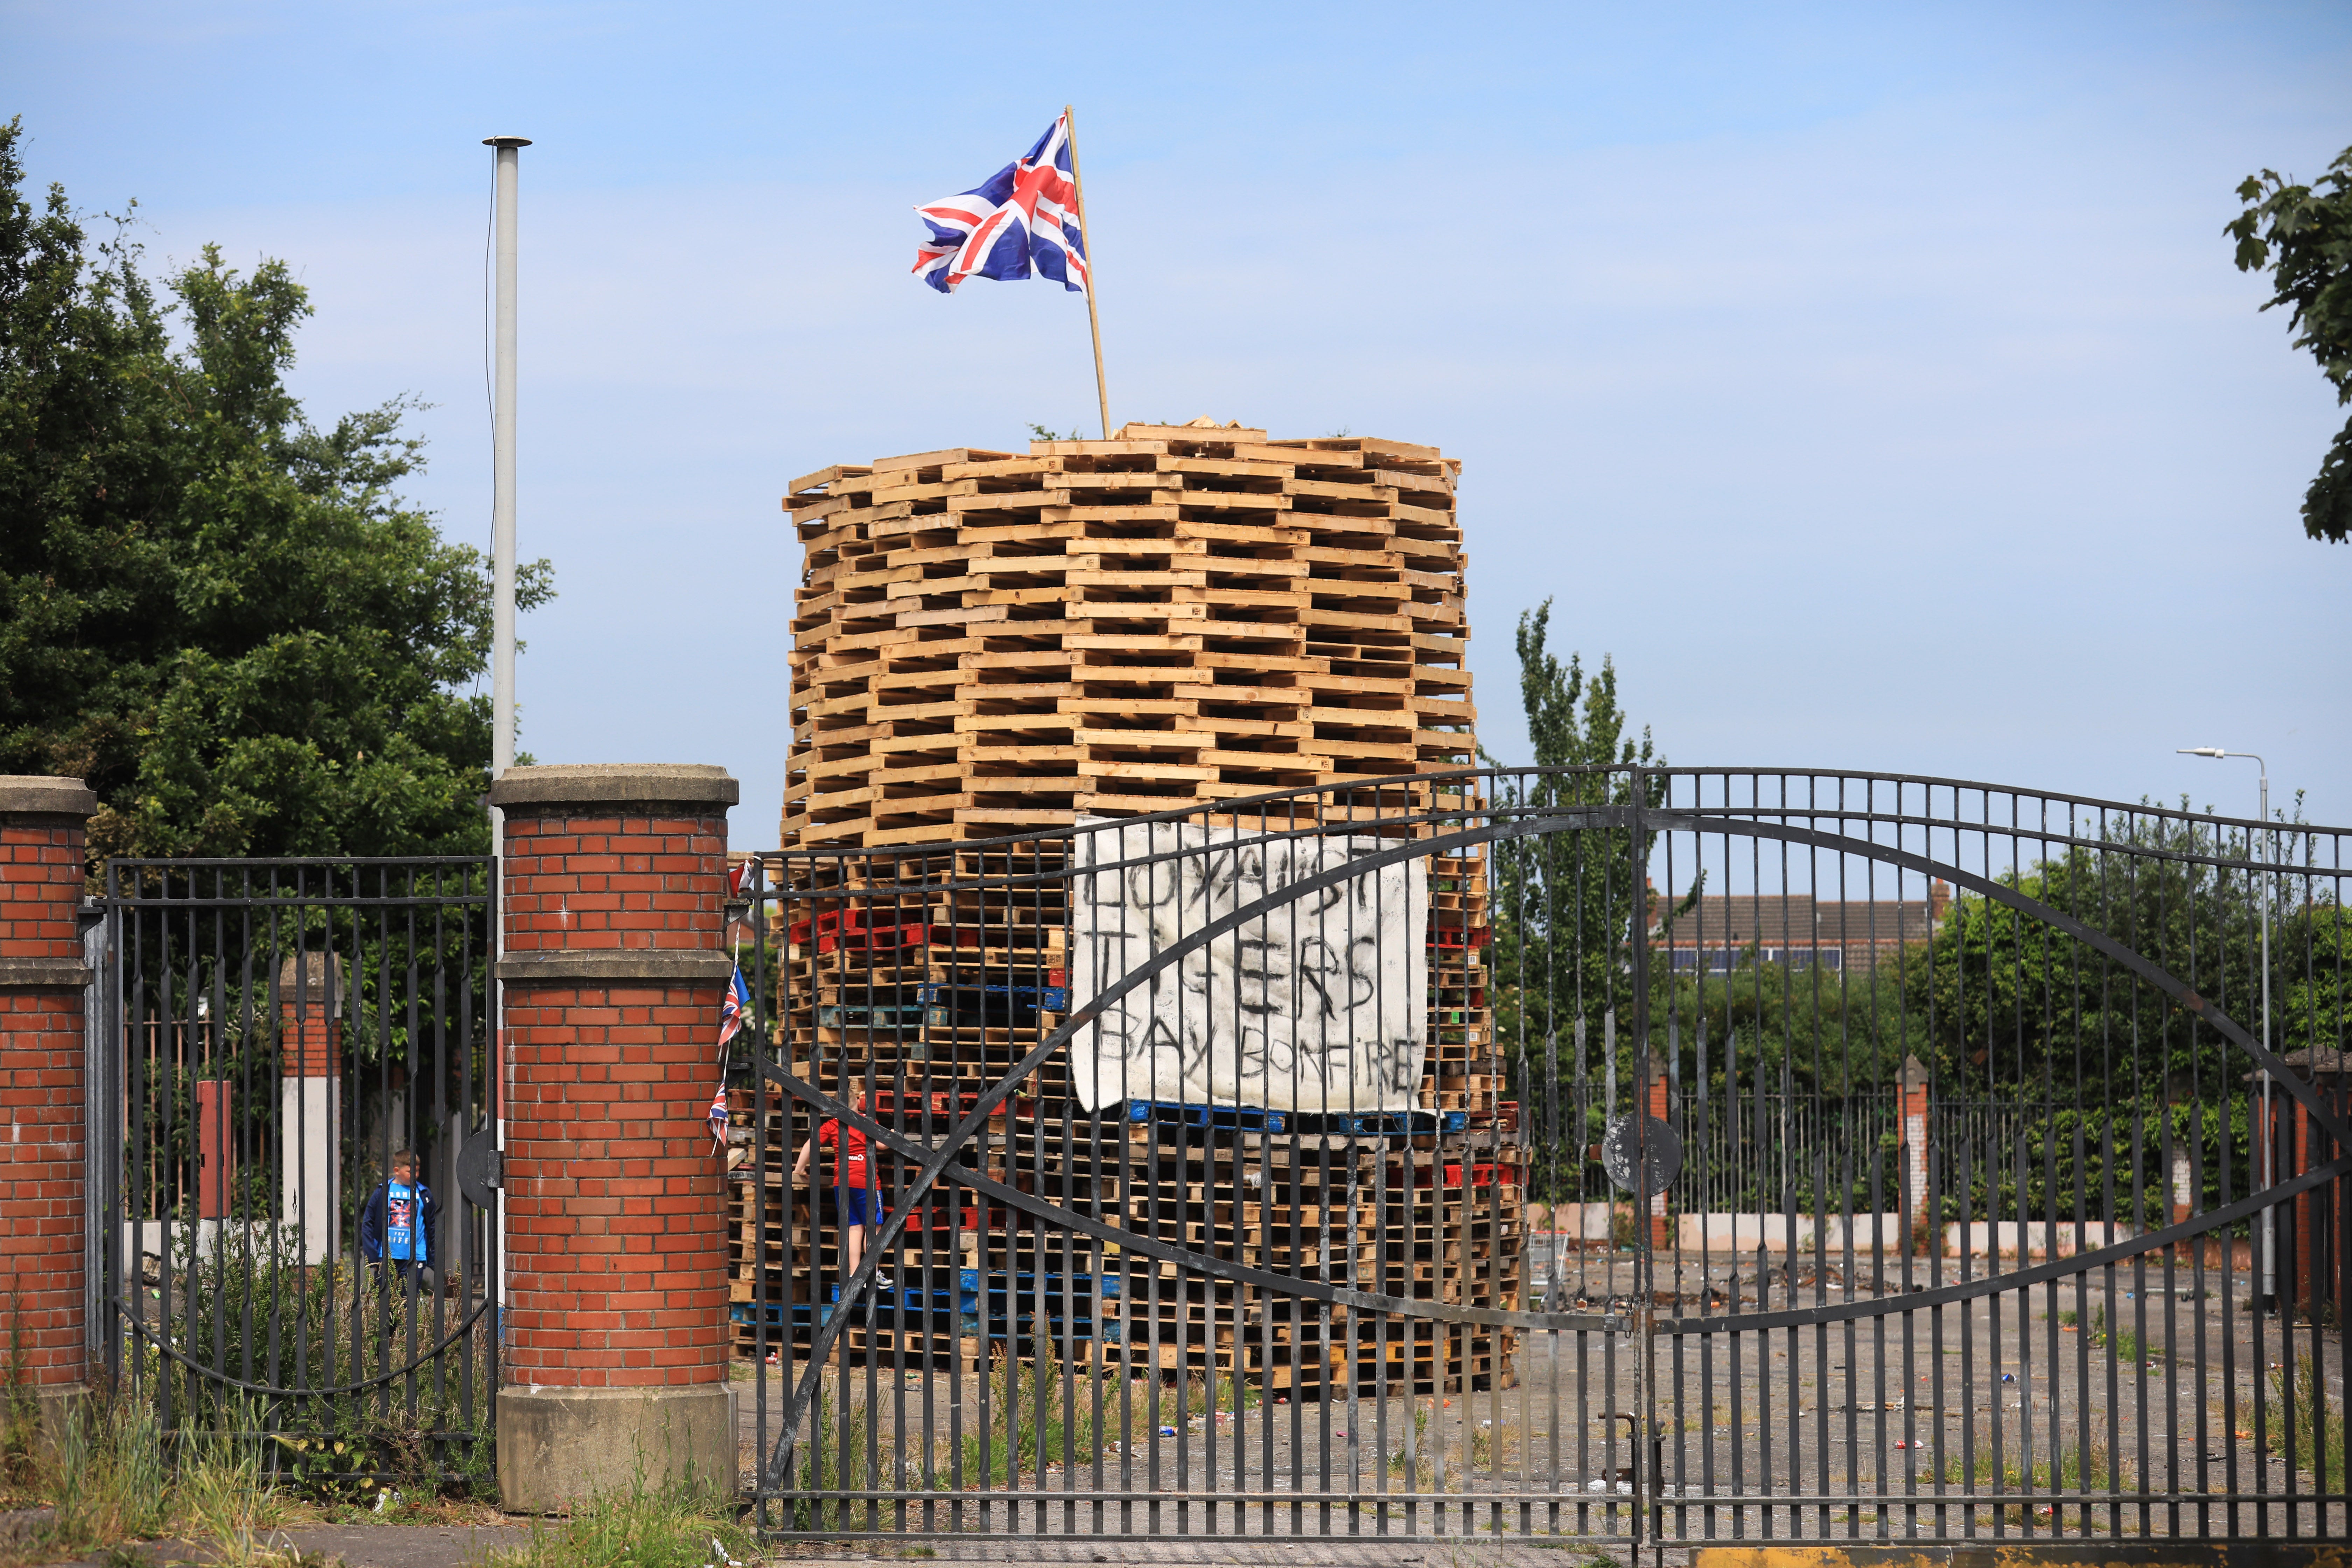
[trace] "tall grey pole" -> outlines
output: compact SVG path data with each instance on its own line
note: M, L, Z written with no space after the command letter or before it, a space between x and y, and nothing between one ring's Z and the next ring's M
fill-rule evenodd
M519 153L530 140L514 135L485 138L495 157L495 357L493 406L493 728L490 777L495 781L513 765L515 753L515 515ZM502 989L494 977L503 949L503 894L492 901L490 942L494 994L499 1006L497 1037L499 1048L494 1141L502 1159L507 1144L507 1110L512 1089L512 1058L504 1048ZM499 1336L502 1346L507 1289L503 1241L507 1227L507 1204L501 1172L496 1206L495 1291L499 1309ZM502 811L490 808L492 857L502 856Z
M494 468L493 523L493 724L491 776L495 779L513 765L515 746L515 488L519 151L530 142L522 137L501 136L484 139L496 152L495 274L495 362L493 411Z

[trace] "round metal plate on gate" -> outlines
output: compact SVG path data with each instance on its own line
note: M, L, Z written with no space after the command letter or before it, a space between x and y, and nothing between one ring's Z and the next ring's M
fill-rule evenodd
M1666 1191L1678 1173L1683 1156L1682 1142L1670 1125L1662 1120L1645 1115L1638 1119L1630 1116L1618 1118L1609 1126L1601 1145L1602 1164L1612 1184L1630 1193L1635 1190L1639 1157L1646 1153L1648 1186L1639 1195L1650 1198ZM1636 1150L1637 1125L1643 1148Z
M494 1209L502 1176L500 1155L489 1124L483 1122L465 1133L455 1162L457 1184L465 1199L478 1209Z

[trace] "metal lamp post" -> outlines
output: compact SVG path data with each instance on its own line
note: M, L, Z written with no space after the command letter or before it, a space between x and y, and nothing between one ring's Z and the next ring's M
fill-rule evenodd
M515 732L515 488L519 150L531 142L515 135L484 139L494 151L496 164L496 221L495 392L493 401L493 722L491 778L496 779L513 764Z
M495 372L493 403L493 642L492 659L493 725L490 778L495 781L515 763L516 421L519 152L530 139L508 135L483 139L494 150L495 314ZM505 1051L501 1012L495 1146L502 1157L507 1146L507 1110L511 1091L511 1062ZM503 911L493 904L490 939L493 977L503 951ZM508 1285L502 1247L497 1249L496 1291L502 1321ZM490 808L492 855L502 855L502 811ZM506 1236L507 1194L501 1184L496 1194L497 1235Z
M2264 1049L2272 1048L2269 941L2270 887L2266 877L2260 885L2261 1032ZM2267 763L2259 753L2231 752L2220 747L2179 748L2177 752L2218 760L2234 758L2256 761L2260 771L2260 819L2264 828L2264 849L2261 861L2267 868L2273 858L2268 851L2269 824ZM2272 1079L2266 1068L2261 1069L2260 1087L2263 1113L2263 1179L2265 1189L2276 1184L2273 1167L2276 1135L2273 1120ZM2263 1209L2262 1310L2276 1311L2274 1240L2275 1207Z

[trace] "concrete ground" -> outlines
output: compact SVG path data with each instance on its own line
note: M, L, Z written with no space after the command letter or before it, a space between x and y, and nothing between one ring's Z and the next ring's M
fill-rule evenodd
M302 1526L269 1531L258 1541L263 1547L300 1553L304 1563L341 1563L345 1568L465 1568L484 1563L491 1551L521 1544L529 1537L529 1526L385 1525ZM178 1563L210 1563L220 1554L208 1545L164 1540L93 1553L84 1558L55 1560L42 1568L127 1568L130 1562L159 1565Z
M1560 1551L1522 1543L1474 1542L1426 1544L1358 1542L1112 1542L1090 1546L972 1540L937 1542L914 1549L891 1543L869 1552L845 1552L838 1546L783 1547L756 1558L743 1568L786 1563L944 1561L1193 1565L1278 1564L1303 1568L1561 1568ZM340 1563L346 1568L475 1568L496 1542L472 1539L435 1527L397 1525L283 1531L270 1544L300 1550L305 1558ZM215 1561L205 1549L154 1542L134 1550L142 1561L157 1565ZM1629 1554L1621 1547L1612 1552L1579 1549L1575 1568L1630 1568ZM1663 1554L1642 1552L1640 1568L1688 1568L1688 1552L1670 1549ZM51 1568L118 1568L122 1560L101 1554Z
M2157 1265L1955 1306L1784 1331L1693 1336L1661 1341L1654 1407L1664 1427L1664 1550L1643 1549L1640 1563L1683 1568L1690 1541L1762 1533L1767 1493L1772 1534L1863 1539L1907 1531L2104 1538L2262 1531L2346 1537L2344 1505L2276 1500L2318 1486L2312 1456L2271 1453L2281 1423L2273 1378L2307 1362L2337 1420L2345 1412L2341 1336L2300 1327L2285 1349L2277 1321L2243 1310L2253 1279ZM1638 1342L1622 1334L1535 1333L1520 1343L1514 1386L1407 1396L1362 1389L1325 1401L1222 1388L1213 1412L1160 1380L1073 1366L1047 1383L1047 1447L980 1489L982 1379L949 1371L858 1365L827 1370L832 1484L839 1485L841 1412L852 1416L848 1491L877 1485L925 1490L901 1525L887 1504L869 1542L780 1542L761 1561L943 1561L1450 1568L1631 1564L1628 1423L1612 1417L1640 1404ZM283 1544L360 1568L459 1568L528 1535L527 1526L370 1526L290 1529ZM1847 1299L1845 1281L1751 1265L1684 1273L1663 1313L1780 1310ZM1624 1311L1635 1281L1623 1258L1578 1257L1563 1275L1559 1306ZM739 1368L742 1479L756 1470L761 1384L772 1425L793 1367ZM1000 1465L1008 1433L1035 1428L1035 1388L1009 1420L1001 1384L987 1391L987 1455ZM2147 1500L2087 1507L1985 1501L1989 1489L2051 1491L2061 1493L2116 1489ZM1377 1503L1333 1506L1278 1501L1286 1491L1382 1496L1394 1530L1436 1539L1381 1541ZM1855 1281L1856 1295L1896 1307L1902 1281ZM1965 1508L1933 1500L1974 1472L1980 1500ZM1060 1427L1066 1394L1090 1421ZM2332 1452L2326 1492L2347 1490Z
M2300 1327L2285 1350L2277 1321L2243 1310L2254 1280L2161 1267L2152 1264L1955 1306L1790 1330L1661 1339L1655 1403L1664 1434L1665 1532L1684 1539L1734 1532L1838 1536L1968 1529L2105 1536L2274 1531L2345 1531L2344 1505L2246 1500L2318 1489L2307 1436L2290 1468L2275 1389L2283 1362L2315 1371L2335 1417L2344 1414L2341 1336ZM1009 1434L1035 1427L1034 1390L1008 1415L1001 1384L989 1391L985 1425L992 1474L982 1497L982 1380L970 1374L881 1365L828 1369L829 1477L849 1476L846 1489L902 1487L938 1498L883 1510L880 1531L961 1528L1076 1536L1153 1531L1206 1534L1223 1549L1269 1528L1264 1505L1237 1506L1236 1496L1384 1492L1418 1533L1505 1530L1568 1541L1630 1530L1630 1411L1639 1405L1637 1342L1625 1335L1535 1333L1520 1344L1516 1387L1381 1399L1369 1390L1325 1402L1221 1398L1213 1415L1158 1380L1071 1368L1047 1390L1045 1468L1026 1447L1016 1476L1003 1472ZM1799 1268L1685 1269L1681 1301L1661 1311L1781 1310L1848 1299L1843 1279L1822 1279ZM1586 1257L1566 1271L1564 1306L1623 1310L1635 1283L1628 1261ZM785 1400L782 1366L762 1370L770 1424L762 1435L748 1366L740 1416L746 1484ZM2030 1494L2019 1504L1933 1505L1974 1477L1977 1493ZM2048 1496L2113 1490L2149 1500L2051 1510ZM1298 1510L1309 1533L1349 1530L1346 1508ZM2327 1494L2346 1492L2340 1436L2328 1459ZM1074 1431L1058 1428L1066 1391L1087 1420ZM1857 1296L1895 1303L1903 1281L1891 1279L1884 1295L1857 1279ZM1768 1509L1730 1499L1788 1499Z

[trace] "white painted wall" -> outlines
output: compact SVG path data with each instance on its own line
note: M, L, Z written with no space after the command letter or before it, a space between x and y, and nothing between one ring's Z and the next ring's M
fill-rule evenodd
M289 1234L300 1235L304 1262L319 1263L341 1252L340 1218L335 1184L339 1169L340 1078L327 1076L305 1076L281 1079L280 1219Z

